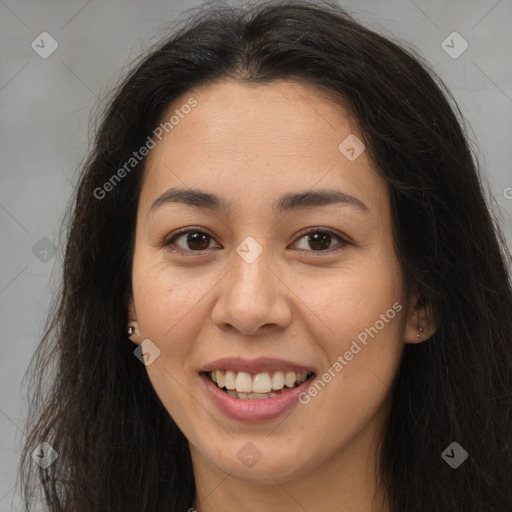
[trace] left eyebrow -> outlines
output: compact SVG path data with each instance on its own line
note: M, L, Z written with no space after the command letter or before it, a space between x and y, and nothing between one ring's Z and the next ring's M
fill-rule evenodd
M321 189L323 190L308 191L286 194L273 204L273 210L277 212L284 212L293 210L313 208L335 204L354 206L369 214L369 209L364 202L356 197L342 191L330 189Z
M320 207L334 204L354 206L366 213L369 213L369 209L361 200L356 197L341 191L332 189L321 189L323 190L305 191L286 194L273 203L272 208L275 213L281 213L294 210L308 209L316 207ZM231 205L219 196L214 194L195 189L186 189L170 188L157 198L152 204L149 211L152 212L169 203L179 203L199 208L223 213L227 216L231 209Z

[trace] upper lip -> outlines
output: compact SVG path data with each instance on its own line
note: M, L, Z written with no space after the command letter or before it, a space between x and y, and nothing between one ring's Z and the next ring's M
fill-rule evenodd
M315 373L312 368L281 359L263 357L255 359L249 360L237 357L229 357L220 359L207 364L201 371L206 372L217 370L224 370L241 371L254 374L272 371L292 371L296 373L304 372Z

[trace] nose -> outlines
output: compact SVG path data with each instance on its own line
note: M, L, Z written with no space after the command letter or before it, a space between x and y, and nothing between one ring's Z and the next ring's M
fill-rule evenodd
M212 321L222 330L234 329L246 335L256 335L259 331L267 333L273 329L279 330L285 328L290 324L292 316L291 305L291 293L281 279L277 277L279 273L264 252L255 261L248 263L236 254L233 255L234 263L233 268L219 284L221 286L220 293L212 312Z

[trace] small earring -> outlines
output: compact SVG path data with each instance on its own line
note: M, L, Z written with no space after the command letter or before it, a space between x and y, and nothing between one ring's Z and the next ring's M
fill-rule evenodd
M416 338L420 338L421 336L419 333L422 333L423 333L424 330L423 326L419 326L418 329L419 332L416 336L418 337Z
M126 332L128 336L132 336L134 334L135 330L135 328L131 325L129 324L126 329Z

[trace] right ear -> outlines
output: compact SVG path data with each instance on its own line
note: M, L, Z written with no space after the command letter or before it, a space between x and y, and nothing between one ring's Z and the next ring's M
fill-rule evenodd
M139 345L141 341L140 332L138 324L136 311L134 305L133 296L130 295L126 301L127 317L127 321L126 328L133 328L132 334L127 333L129 338L134 344Z

